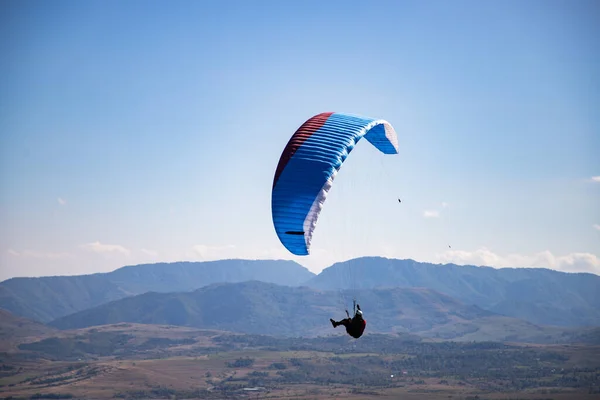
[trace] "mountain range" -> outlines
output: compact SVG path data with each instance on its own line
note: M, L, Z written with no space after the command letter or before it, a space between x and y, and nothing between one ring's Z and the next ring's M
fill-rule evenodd
M254 334L313 337L321 335L344 334L344 328L334 330L329 322L330 317L337 319L345 317L343 306L344 300L351 301L350 292L321 291L305 287L290 287L255 281L250 282L213 284L192 292L166 293L151 292L115 301L60 318L48 324L53 327L61 329L76 329L127 322L160 325L171 325ZM368 333L413 333L425 337L459 340L512 340L541 342L558 341L567 331L552 327L542 327L520 320L495 314L472 305L468 305L433 290L420 288L392 288L384 289L362 290L358 292L362 308L368 323Z
M282 335L314 335L330 332L329 318L342 319L344 307L351 307L352 298L357 298L368 312L369 329L375 332L409 332L436 338L503 340L517 337L526 340L559 340L561 335L571 335L575 327L600 327L600 277L592 274L558 272L540 268L520 269L432 264L376 257L365 257L335 264L316 275L293 261L230 260L149 264L124 267L109 273L78 276L62 276L35 278L14 278L0 283L0 307L16 315L64 329L119 322L153 323Z
M181 262L149 264L126 266L111 272L76 276L57 276L34 278L12 278L0 283L0 307L14 314L42 322L48 322L57 318L115 300L151 291L160 292L177 292L190 291L217 282L239 282L253 280L292 286L299 285L315 275L307 269L292 261L274 260L220 260L207 262Z
M439 265L408 260L389 259L378 257L363 257L336 264L326 269L306 283L310 287L329 290L354 288L361 289L392 287L425 287L493 312L512 317L524 319L533 323L562 326L600 326L600 276L588 273L567 273L541 268L496 268L451 264Z

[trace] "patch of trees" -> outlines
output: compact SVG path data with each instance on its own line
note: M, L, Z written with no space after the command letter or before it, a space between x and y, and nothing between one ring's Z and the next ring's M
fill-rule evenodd
M131 335L106 332L93 332L86 336L78 336L70 338L62 338L54 337L31 343L24 343L19 345L19 349L39 353L51 359L58 360L74 360L85 357L86 353L98 356L108 356L118 354L132 337Z
M239 358L237 359L233 362L228 362L226 363L227 367L232 368L247 368L251 367L254 363L256 361L252 358L246 357L244 358Z

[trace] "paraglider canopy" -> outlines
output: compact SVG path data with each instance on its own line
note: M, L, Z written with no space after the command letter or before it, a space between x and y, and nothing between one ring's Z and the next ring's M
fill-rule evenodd
M305 122L292 136L283 151L276 169L272 189L272 216L275 230L282 244L294 255L308 255L310 251L311 239L328 192L332 186L334 178L349 154L363 137L383 154L398 154L398 139L394 128L384 120L341 113L327 112L316 115Z

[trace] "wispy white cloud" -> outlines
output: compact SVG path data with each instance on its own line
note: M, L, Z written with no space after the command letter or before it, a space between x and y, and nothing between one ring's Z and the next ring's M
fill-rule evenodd
M592 178L591 176L591 180L592 182L596 182L600 183L600 176L593 176Z
M158 256L158 252L156 251L143 248L139 250L144 254L151 257L156 257Z
M567 272L588 272L600 275L600 258L594 254L588 253L572 253L558 257L549 251L540 252L532 255L516 254L500 255L487 248L483 247L473 251L457 250L451 250L437 256L439 261L460 264L481 265L494 267L498 268L503 267L539 267L552 269Z
M442 211L438 210L440 209L435 209L425 210L423 213L423 217L428 218L437 218L441 217L443 210L447 209L450 205L446 202L442 202L440 203Z
M13 249L8 249L7 252L10 256L17 257L25 258L48 259L62 259L74 257L74 255L70 253L66 252L42 252L34 250L29 250L17 251Z
M426 218L435 218L439 217L439 212L436 210L426 210L423 212L423 216Z
M58 197L57 200L58 204L62 206L65 206L67 203L67 201L60 197Z
M128 255L132 252L123 246L119 245L107 244L103 244L98 241L95 242L84 244L79 247L97 253L105 254L108 253L119 253L124 255Z
M600 231L600 224L595 224L594 223L593 228Z
M228 253L231 254L235 247L235 246L230 244L226 245L209 245L199 244L192 247L194 254L204 260L226 257L229 258Z

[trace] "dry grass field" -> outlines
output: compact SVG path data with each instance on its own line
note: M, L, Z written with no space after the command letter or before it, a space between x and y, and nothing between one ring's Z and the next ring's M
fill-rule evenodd
M453 344L428 342L404 342L400 339L386 343L385 349L377 348L382 338L365 336L364 345L348 341L344 336L306 340L287 340L165 326L122 324L74 331L52 332L33 338L34 342L24 345L22 340L9 346L3 345L0 363L0 397L20 399L44 398L115 399L257 398L262 399L443 399L447 400L518 399L600 399L600 348L596 346L571 345L549 346Z

